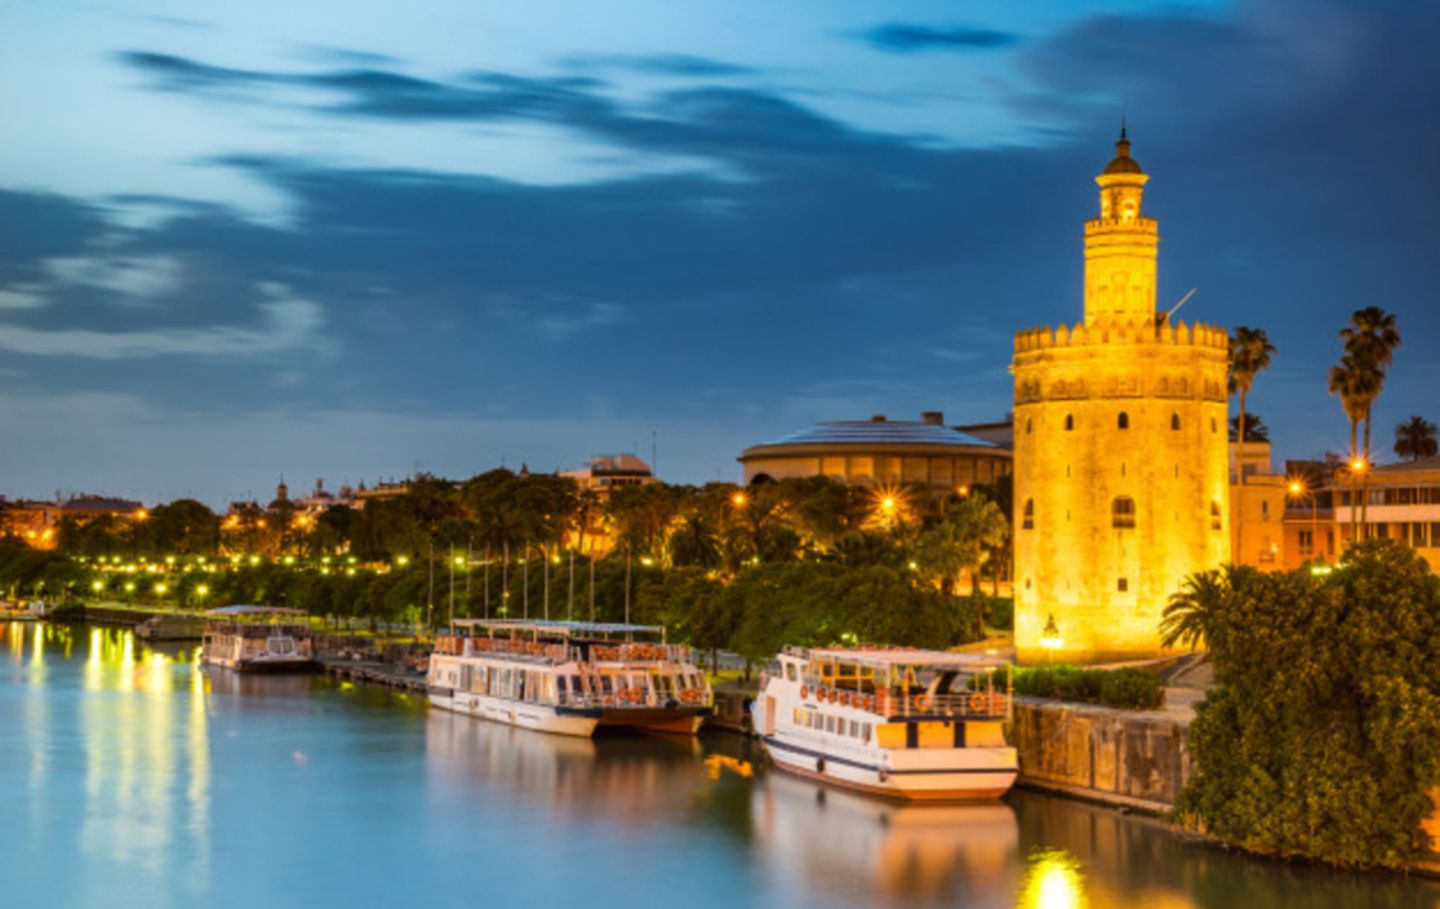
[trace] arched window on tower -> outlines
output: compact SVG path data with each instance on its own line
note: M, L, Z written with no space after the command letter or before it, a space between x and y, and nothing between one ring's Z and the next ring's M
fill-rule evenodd
M1072 431L1074 428L1074 417L1070 414L1065 415L1064 428L1067 431Z
M1031 433L1033 428L1032 423L1032 419L1027 417L1025 425L1025 430L1027 434Z
M1118 428L1122 430L1127 430L1129 427L1129 417L1127 412L1121 411L1118 416L1117 423Z
M1218 423L1215 417L1211 417L1211 427L1212 433L1218 432Z
M1033 499L1027 499L1024 504L1022 515L1022 529L1028 530L1033 529L1034 523L1034 512L1035 512Z
M1181 421L1178 413L1173 413L1171 419L1171 429L1174 431L1179 431L1181 427Z
M1222 516L1219 502L1212 500L1210 509L1211 515L1211 529L1217 531L1222 529Z
M1112 503L1112 527L1122 529L1135 527L1136 509L1133 499L1127 496L1115 497Z

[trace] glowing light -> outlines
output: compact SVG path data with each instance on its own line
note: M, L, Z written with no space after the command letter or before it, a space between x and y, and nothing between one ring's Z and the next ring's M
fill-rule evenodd
M896 502L894 498L889 496L887 496L882 499L881 504L882 509L888 512L893 512L896 507Z
M648 567L654 565L654 559L648 556L644 556L640 558L640 563L644 566Z
M465 557L461 556L456 556L453 561L456 567L465 567L466 563Z
M165 595L168 591L168 585L163 583L159 583L154 586L154 592L158 595Z
M1048 618L1040 640L1041 646L1050 650L1057 650L1063 647L1063 638L1061 637L1059 628L1052 613Z
M395 559L397 566L404 567L408 565L410 561L409 556L401 555ZM330 558L326 557L322 561L328 564Z
M124 589L127 593L135 591L136 587L135 582L126 582L124 585Z
M209 586L205 584L200 584L194 589L197 596L203 597L209 594L210 590Z
M294 556L288 555L284 557L283 562L286 566L292 566L295 562Z
M1349 462L1350 469L1355 472L1362 472L1366 469L1367 464L1364 458L1356 457Z
M1297 480L1293 480L1288 483L1288 491L1293 496L1301 496L1306 490L1305 484Z
M91 589L96 592L101 592L104 588L104 582L99 580L94 580L91 585Z
M737 492L732 495L731 500L734 507L739 508L743 508L748 502L748 497L742 492Z
M1068 853L1061 850L1046 850L1032 855L1020 898L1017 903L1017 909L1082 909L1089 904L1084 890L1084 880L1077 861Z
M135 519L141 521L148 519L149 515L148 510L142 508L137 510L134 514Z
M257 566L260 564L261 560L260 556L256 555L252 555L249 559L249 563L253 566Z

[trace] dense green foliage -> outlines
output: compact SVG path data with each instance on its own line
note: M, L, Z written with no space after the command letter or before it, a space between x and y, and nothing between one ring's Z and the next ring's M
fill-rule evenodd
M1198 709L1189 740L1198 770L1177 804L1177 816L1187 825L1258 853L1316 858L1349 866L1405 866L1422 858L1431 847L1420 823L1434 808L1428 794L1440 781L1440 581L1412 551L1390 541L1353 547L1333 573L1263 573L1250 570L1206 573L1177 596L1176 614L1210 649L1217 685Z
M1158 677L1153 673L1137 668L1110 670L1083 668L1066 665L1056 665L1014 669L1014 692L1020 695L1086 703L1097 703L1115 708L1148 710L1160 708L1164 702L1163 688Z

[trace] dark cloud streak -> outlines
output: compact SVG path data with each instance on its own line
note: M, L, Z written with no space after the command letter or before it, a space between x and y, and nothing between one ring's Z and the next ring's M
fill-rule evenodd
M935 50L967 52L993 50L1008 47L1019 42L1020 36L1014 33L982 28L955 25L941 26L899 22L890 22L877 25L858 35L863 41L880 50L901 54Z

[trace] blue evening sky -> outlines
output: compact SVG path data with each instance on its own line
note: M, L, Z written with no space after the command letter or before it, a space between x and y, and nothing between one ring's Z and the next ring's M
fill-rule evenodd
M1204 4L1025 2L578 2L80 2L11 0L0 13L0 494L29 497L84 490L154 499L264 496L282 472L294 488L431 472L460 478L501 463L541 470L579 466L593 453L656 448L662 477L687 482L737 478L740 449L815 421L943 410L952 422L1001 419L1010 405L1009 340L1018 327L1080 318L1080 224L1096 210L1093 176L1108 158L1122 107L1128 110L1135 155L1152 175L1146 205L1162 226L1161 300L1198 288L1183 317L1266 328L1280 351L1251 398L1285 458L1344 448L1348 425L1324 384L1348 312L1373 303L1397 313L1405 340L1376 414L1377 447L1388 456L1394 424L1414 413L1440 420L1440 57L1440 7L1433 3L1273 0Z

